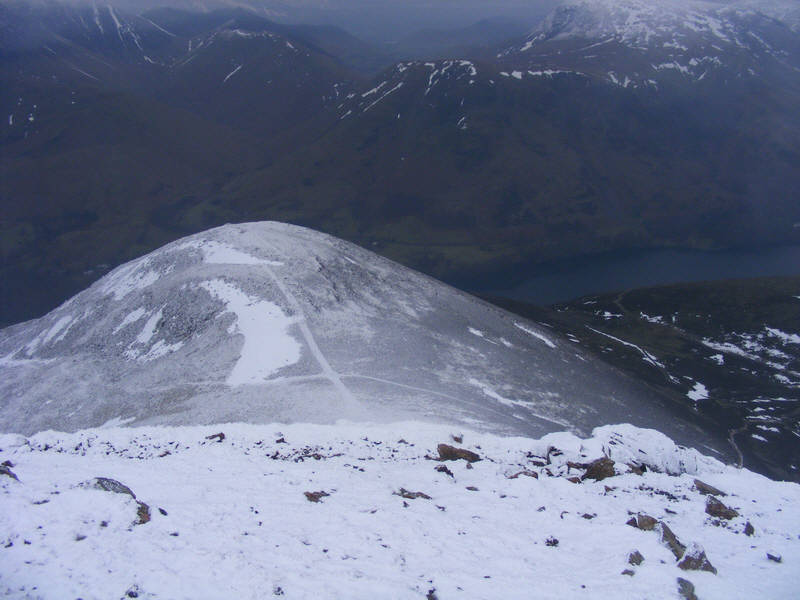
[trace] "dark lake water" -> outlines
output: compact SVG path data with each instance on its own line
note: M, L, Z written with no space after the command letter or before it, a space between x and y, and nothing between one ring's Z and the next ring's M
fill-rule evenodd
M734 250L710 252L672 249L650 250L633 253L613 254L570 260L532 268L529 275L522 283L503 289L481 290L481 293L502 296L542 305L568 301L585 295L682 282L783 275L800 275L800 246L783 246L750 250Z

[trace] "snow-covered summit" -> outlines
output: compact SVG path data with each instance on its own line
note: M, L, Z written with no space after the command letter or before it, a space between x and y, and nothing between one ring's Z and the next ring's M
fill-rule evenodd
M621 420L659 428L684 443L724 449L726 445L669 413L656 394L611 370L581 350L576 343L351 244L311 230L279 223L229 225L185 238L120 267L44 317L0 331L0 430L29 433L49 428L73 430L110 423L193 425L226 422L334 422L343 418L386 422L409 418L454 423L502 433L537 434L566 429L586 433L596 426Z
M612 37L634 47L646 47L656 42L685 35L689 32L705 34L715 37L718 41L727 42L737 37L737 29L730 20L724 17L734 8L715 3L686 0L580 0L576 2L568 2L556 8L544 22L537 33L540 39L566 39L571 37L602 38Z
M607 73L610 82L628 81L636 86L647 84L658 86L665 74L700 81L722 70L726 77L754 77L781 66L795 73L800 62L800 42L796 28L796 10L780 2L735 2L727 3L689 0L569 0L559 6L519 44L505 50L499 56L518 65L571 65L602 76Z

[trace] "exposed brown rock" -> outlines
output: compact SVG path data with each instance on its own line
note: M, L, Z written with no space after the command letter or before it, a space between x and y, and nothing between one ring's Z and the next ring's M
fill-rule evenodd
M614 461L606 457L602 457L590 463L582 479L590 479L598 481L615 476Z
M686 550L686 546L681 543L669 527L664 522L658 522L656 530L659 534L660 542L672 551L676 559L680 559L684 554Z
M438 450L440 460L445 461L456 460L463 459L470 463L480 461L481 459L479 455L468 450L454 447L447 444L439 444L437 448Z
M137 500L137 521L134 522L134 525L138 525L147 523L151 520L150 507L145 503Z
M7 465L3 464L4 465L0 465L0 475L4 475L9 477L17 481L19 481L18 477L17 476Z
M685 600L699 600L695 593L695 589L693 584L689 581L683 578L677 578L678 592L679 596Z
M516 479L521 476L532 477L530 478L538 479L538 473L532 471L524 470L516 473L507 477L509 479Z
M438 472L443 473L451 477L454 477L454 474L450 471L448 467L444 465L439 465L434 469Z
M90 487L101 490L130 496L132 499L136 500L137 506L137 520L132 524L137 525L146 523L151 520L150 509L146 503L139 501L134 493L129 487L114 479L103 477L98 477L82 484L81 487Z
M630 576L634 576L635 574L636 573L632 570L630 569L626 569L621 572L622 575Z
M711 495L716 496L723 497L727 495L726 493L710 485L705 483L698 479L694 479L694 485L698 492L704 495Z
M477 487L473 486L467 486L466 489L470 491L479 491L479 489Z
M222 442L225 438L225 434L222 432L220 432L215 434L207 436L206 437L205 439L210 440L217 440L218 442Z
M744 529L744 534L748 536L753 536L755 532L753 525L748 521L745 526Z
M641 564L644 560L643 556L637 549L628 554L628 563L632 565L637 566Z
M626 525L627 524L645 531L652 531L656 527L658 520L646 514L641 513L634 517L633 517L627 521Z
M707 497L705 512L710 515L716 517L728 520L736 517L740 514L735 510L728 507L713 496Z
M716 574L717 570L710 562L707 557L703 548L696 543L692 543L686 551L682 560L678 563L678 567L684 570L698 570L707 571Z
M393 492L393 494L408 499L415 499L419 498L430 499L432 498L428 495L420 491L412 492L401 487L398 492Z
M582 479L581 478L577 476L575 476L567 478L567 481L574 483L581 483Z
M641 476L643 475L645 469L642 467L629 463L627 465L629 468L631 473Z
M306 491L304 494L308 501L318 503L324 497L330 496L330 494L324 491L310 492Z

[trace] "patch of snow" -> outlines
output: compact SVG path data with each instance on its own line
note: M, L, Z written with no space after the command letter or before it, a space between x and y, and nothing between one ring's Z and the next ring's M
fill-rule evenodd
M46 345L64 329L67 325L71 323L73 319L73 315L65 315L58 320L49 330L45 336L42 343Z
M711 356L710 355L709 359L712 360L721 366L725 363L724 359L724 355L720 354L716 354Z
M117 327L113 330L113 334L116 334L126 327L130 324L134 323L139 320L146 315L146 310L142 307L140 307L128 314Z
M227 74L223 80L223 83L227 82L228 80L242 68L242 65L238 65L234 70Z
M104 278L100 290L106 295L113 295L116 300L120 300L132 292L144 289L155 283L159 279L160 275L158 272L148 269L149 264L149 260L145 258L128 263L117 268Z
M158 29L160 31L170 36L175 37L176 37L176 35L170 32L153 21L149 19L146 17L140 15L140 18L142 18ZM191 46L190 45L189 50L191 50Z
M644 313L645 312L640 312L640 318L648 322L655 324L665 324L663 316L650 316Z
M699 382L695 382L694 388L685 394L692 400L696 402L698 401L705 400L709 397L707 388L703 384Z
M513 323L517 328L534 337L545 343L549 347L554 349L556 348L556 344L552 342L549 338L542 334L518 322Z
M792 333L786 333L776 328L765 327L766 332L771 336L779 339L782 343L787 344L800 344L800 335Z
M135 341L136 343L144 345L148 344L155 335L157 326L163 317L163 308L161 308L147 320Z
M664 365L657 360L655 356L643 349L639 346L593 328L586 325L586 328L598 334L613 340L623 345L633 348L638 351L646 362L652 365L663 369Z
M397 90L403 86L403 82L400 82L394 87L385 93L379 98L370 104L365 108L364 108L362 112L365 112L369 110L386 97Z
M204 256L204 262L208 264L226 264L283 266L283 262L261 259L253 256L226 244L221 243L214 240L207 240L194 246L200 248Z
M266 300L259 300L249 296L235 286L221 279L200 283L211 295L224 303L227 311L235 314L235 320L231 327L233 333L241 334L244 338L240 356L227 379L227 384L231 386L260 383L268 379L282 368L295 363L300 359L301 347L297 340L287 330L296 320L284 314L279 306Z
M379 91L388 83L387 81L383 81L375 87L362 94L361 93L362 98L366 98L368 96L378 92Z

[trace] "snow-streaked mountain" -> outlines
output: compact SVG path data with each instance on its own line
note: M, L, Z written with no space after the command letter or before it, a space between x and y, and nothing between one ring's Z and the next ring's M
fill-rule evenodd
M514 65L533 69L558 66L577 68L626 87L647 85L655 87L667 81L699 81L717 76L721 79L774 76L776 70L786 70L788 74L800 72L800 41L791 11L778 4L761 6L757 3L721 3L690 0L580 0L564 3L556 9L520 43L501 52L498 57Z
M598 425L622 421L660 428L685 443L724 449L724 444L663 408L657 395L610 370L569 340L355 246L314 231L274 222L223 226L175 242L115 270L43 318L0 331L0 396L3 400L0 430L28 433L49 428L74 430L111 422L136 424L198 424L236 421L256 423L306 421L328 423L343 419L386 421L414 418L458 424L503 433L536 434L565 429L586 433Z
M414 422L387 425L340 424L332 427L295 424L93 429L71 434L44 432L31 437L0 435L0 457L10 464L0 478L0 595L9 599L118 598L190 600L289 598L506 599L623 598L727 600L731 598L790 598L796 595L800 486L773 481L676 446L659 432L619 424L596 429L588 440L557 432L539 439L499 437L446 426ZM483 460L438 462L438 444L457 444ZM610 467L601 481L590 478L585 465L601 458ZM721 502L728 518L713 515ZM693 588L695 596L678 593Z

